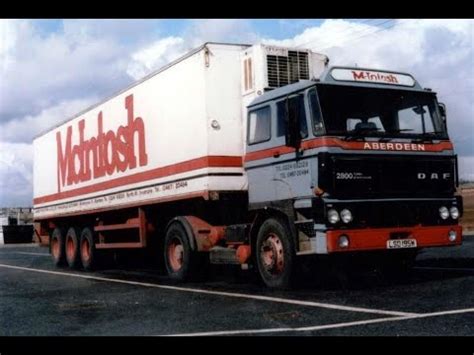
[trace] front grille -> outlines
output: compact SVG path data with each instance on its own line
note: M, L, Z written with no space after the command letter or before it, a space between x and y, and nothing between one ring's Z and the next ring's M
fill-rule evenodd
M268 86L272 88L276 88L303 80L309 80L309 73L308 52L289 51L287 56L283 56L267 55L267 66Z
M375 198L404 197L408 198L419 197L448 197L454 194L456 173L455 168L455 158L451 156L441 156L383 155L379 154L375 155L342 154L320 153L318 157L319 177L319 187L337 199L362 198ZM420 174L426 178L421 179ZM442 177L448 174L447 178Z
M430 206L425 206L416 204L402 203L378 203L374 204L370 204L367 206L358 206L353 213L357 213L358 217L357 222L362 226L385 227L391 227L414 226L418 224L431 224L438 219L439 214Z

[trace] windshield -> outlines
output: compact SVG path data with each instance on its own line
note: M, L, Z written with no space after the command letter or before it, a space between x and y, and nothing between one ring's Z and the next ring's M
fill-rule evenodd
M423 137L446 139L447 137L442 120L439 114L435 94L387 89L379 89L358 87L321 85L315 89L311 89L309 99L312 112L314 129L315 134L329 134L350 136L399 137L413 138Z

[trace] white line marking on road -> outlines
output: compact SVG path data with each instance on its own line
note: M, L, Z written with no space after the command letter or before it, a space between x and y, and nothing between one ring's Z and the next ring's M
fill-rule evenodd
M412 316L417 314L415 313L411 313L385 310L346 306L326 303L288 299L258 295L247 294L218 291L172 286L141 282L116 279L93 276L74 273L70 273L23 267L5 264L0 264L0 267L42 273L80 278L101 281L112 282L140 286L157 288L178 291L222 296L247 299L297 305L302 306L316 307L330 309L345 311L387 315L396 316Z
M12 244L0 244L0 251L1 249L18 248L37 248L42 247L40 244L36 243L14 243Z
M387 321L394 320L406 319L408 317L389 317L385 318L382 318L367 320L332 324L315 326L305 327L294 327L279 328L257 329L245 330L217 331L193 333L174 334L166 335L163 336L206 336L227 335L250 334L268 333L287 332L300 332L311 331L334 328L339 328L351 326L360 325L383 322Z
M10 252L13 254L20 254L31 255L48 256L49 258L50 254L42 253L26 252Z
M431 270L450 271L455 271L470 272L474 272L474 268L460 268L442 267L415 267L415 269L426 270Z
M205 336L228 335L251 334L276 333L279 332L303 332L350 327L355 326L398 321L433 317L474 312L474 308L468 308L466 309L456 310L436 312L422 314L418 314L410 316L393 317L381 318L349 322L303 327L295 327L258 329L242 330L219 331L188 333L163 335L164 336Z

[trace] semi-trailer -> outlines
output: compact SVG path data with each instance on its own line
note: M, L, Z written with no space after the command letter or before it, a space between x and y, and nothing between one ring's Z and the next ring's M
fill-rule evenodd
M163 260L170 277L179 280L189 279L207 263L234 264L256 269L268 287L288 287L297 271L296 264L302 255L383 254L394 266L411 264L421 247L460 245L462 237L459 218L462 213L462 198L456 195L458 180L457 159L448 136L445 106L437 101L436 93L422 87L411 74L385 70L328 66L329 57L309 50L263 45L207 43L111 96L34 138L34 208L35 230L39 240L48 245L55 265L92 270L99 260L102 250L136 249L161 247Z

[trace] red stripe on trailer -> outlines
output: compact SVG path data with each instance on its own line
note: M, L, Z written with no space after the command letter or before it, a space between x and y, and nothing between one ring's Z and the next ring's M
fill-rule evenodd
M218 167L242 167L242 157L238 156L207 156L183 162L138 173L113 179L99 183L53 194L35 198L33 201L35 205L54 201L78 196L136 183L195 170L203 168Z

